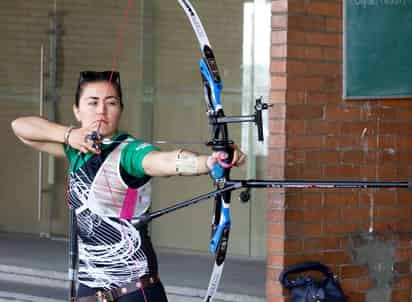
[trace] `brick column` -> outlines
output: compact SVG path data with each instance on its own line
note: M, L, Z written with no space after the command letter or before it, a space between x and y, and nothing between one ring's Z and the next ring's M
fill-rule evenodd
M342 2L321 0L272 0L271 92L270 131L270 174L273 179L338 180L367 180L371 181L404 180L412 176L412 100L364 100L350 101L342 99ZM409 190L380 189L296 190L274 191L269 192L268 213L267 301L274 302L288 301L288 292L283 290L277 281L279 273L285 266L303 261L319 261L330 266L339 277L346 294L350 296L350 301L385 302L411 301L412 275L412 194Z

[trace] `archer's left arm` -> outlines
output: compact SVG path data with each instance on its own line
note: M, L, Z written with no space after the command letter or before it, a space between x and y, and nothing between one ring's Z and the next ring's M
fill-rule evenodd
M188 150L181 149L167 152L158 151L154 151L146 155L143 160L142 166L146 174L153 176L198 175L208 174L216 163L218 158L223 158L226 156L220 152L213 152L211 156L205 155L201 155ZM234 147L234 154L232 163L236 166L241 166L244 162L246 157L236 144Z

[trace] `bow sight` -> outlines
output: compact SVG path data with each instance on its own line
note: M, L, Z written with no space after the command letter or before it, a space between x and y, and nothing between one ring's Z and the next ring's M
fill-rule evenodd
M255 107L255 113L251 115L229 116L209 116L209 124L213 126L221 124L233 123L254 122L257 128L258 140L262 142L264 140L263 131L263 127L262 110L268 110L270 106L274 106L266 103L262 103L262 97L256 99L254 109ZM212 143L208 143L209 146L214 144Z

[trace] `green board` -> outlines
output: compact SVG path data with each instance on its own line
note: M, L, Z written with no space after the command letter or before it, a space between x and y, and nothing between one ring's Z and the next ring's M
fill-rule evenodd
M344 41L343 50L344 54L343 65L343 98L370 98L374 99L385 98L400 98L412 96L412 0L344 0Z

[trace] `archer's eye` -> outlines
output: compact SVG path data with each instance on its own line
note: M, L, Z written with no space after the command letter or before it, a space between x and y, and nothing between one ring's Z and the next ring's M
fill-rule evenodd
M118 106L120 105L120 101L119 100L115 98L110 98L112 99L108 99L106 103L107 105L112 106Z
M89 106L96 106L98 104L97 100L90 100L88 103Z

